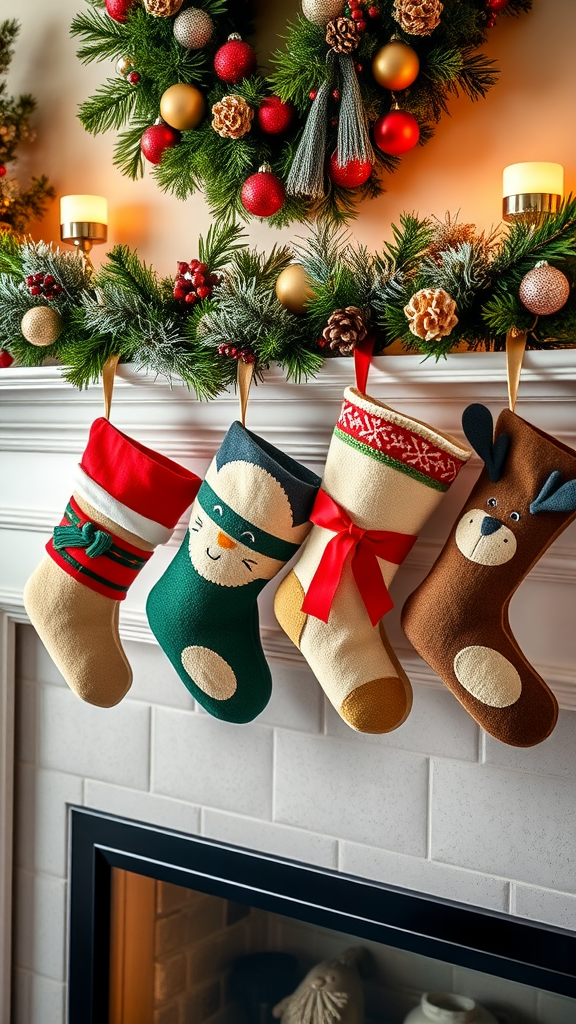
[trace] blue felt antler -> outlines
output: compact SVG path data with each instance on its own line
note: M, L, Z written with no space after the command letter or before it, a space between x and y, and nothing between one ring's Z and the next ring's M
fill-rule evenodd
M510 447L511 437L507 434L501 434L493 441L494 428L492 415L487 407L478 402L467 407L463 413L462 422L465 435L476 452L485 463L490 479L494 483L498 482L502 475L506 458Z

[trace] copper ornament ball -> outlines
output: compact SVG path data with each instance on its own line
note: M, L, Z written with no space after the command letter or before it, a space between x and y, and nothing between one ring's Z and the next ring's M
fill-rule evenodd
M313 297L314 293L310 280L303 267L298 264L292 264L283 270L277 278L276 287L276 295L281 305L290 312L299 315L306 313L306 303Z
M21 322L21 331L26 340L35 347L46 347L55 343L63 330L62 318L58 310L44 306L35 306L28 310L24 315Z
M562 271L543 262L527 273L520 283L519 296L522 303L531 313L540 316L552 315L560 310L568 300L570 289L570 283Z
M183 83L178 83L168 88L162 96L160 103L160 113L163 120L172 127L180 131L195 129L203 120L206 110L206 103L202 92L194 86Z
M394 40L377 50L372 62L372 72L377 83L384 88L394 92L398 92L406 89L415 81L419 73L420 65L418 55L412 47L398 40Z
M343 0L302 0L302 13L307 20L322 27L327 25L333 19L343 14L345 4Z

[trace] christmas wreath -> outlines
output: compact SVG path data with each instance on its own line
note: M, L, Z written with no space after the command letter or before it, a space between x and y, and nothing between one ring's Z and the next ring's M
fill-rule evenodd
M257 379L273 361L283 366L289 379L298 381L315 375L326 357L348 355L368 341L377 355L399 340L404 350L439 358L456 346L466 349L504 350L509 333L526 334L529 348L575 347L576 327L576 199L571 197L538 225L515 221L496 236L479 233L472 224L403 215L390 240L377 255L351 243L344 230L321 224L300 247L274 247L268 256L247 248L240 227L224 223L212 226L205 240L200 239L197 258L178 263L175 277L161 279L125 246L114 247L96 275L78 252L63 252L43 243L21 242L7 233L0 235L0 359L14 357L22 366L40 365L47 355L65 363L65 376L80 388L98 379L108 358L117 356L149 371L182 380L202 398L212 398L235 380L238 362L253 364Z
M516 15L531 8L529 0L302 0L303 13L288 27L286 46L272 57L273 72L266 78L257 72L257 54L245 38L252 29L253 12L250 0L201 0L202 6L190 6L187 0L89 0L90 10L76 15L70 31L82 41L77 55L84 62L114 60L117 73L81 105L79 116L85 128L95 135L112 128L120 130L113 160L123 173L135 178L142 174L147 159L161 188L183 200L201 187L214 216L263 217L276 226L320 217L338 223L353 215L358 202L383 192L383 175L396 169L400 155L429 140L452 95L463 93L474 99L482 98L498 77L493 61L478 51L499 12Z

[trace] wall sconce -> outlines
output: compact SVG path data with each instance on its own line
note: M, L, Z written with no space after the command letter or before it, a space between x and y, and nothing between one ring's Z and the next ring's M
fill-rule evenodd
M62 241L75 246L87 256L94 245L106 242L107 236L108 211L106 198L93 195L69 195L61 197L60 204L60 236Z
M528 223L537 224L545 215L556 212L559 208L563 198L564 174L562 165L556 163L540 162L526 162L509 165L503 169L503 219L508 222L520 217Z

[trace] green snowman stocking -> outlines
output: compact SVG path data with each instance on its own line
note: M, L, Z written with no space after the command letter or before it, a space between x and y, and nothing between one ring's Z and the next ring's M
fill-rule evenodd
M209 469L192 508L189 529L177 554L148 597L147 614L151 629L193 697L214 717L237 723L252 721L265 707L271 694L271 676L260 642L257 597L266 584L296 552L311 528L309 517L321 479L237 422L233 423Z

